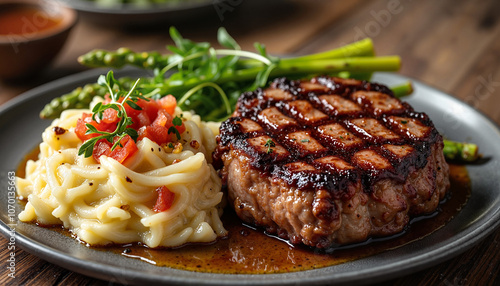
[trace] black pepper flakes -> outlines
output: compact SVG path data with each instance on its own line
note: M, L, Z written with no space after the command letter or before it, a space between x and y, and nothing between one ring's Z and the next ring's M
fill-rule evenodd
M128 183L132 183L132 180L127 176L126 175L126 180Z
M125 248L123 251L124 254L128 254L131 253L132 250L129 248Z
M199 149L200 145L198 141L194 140L193 140L189 143L191 147L195 149Z
M61 135L67 132L67 130L61 127L57 126L56 126L52 128L54 129L53 130L56 135Z

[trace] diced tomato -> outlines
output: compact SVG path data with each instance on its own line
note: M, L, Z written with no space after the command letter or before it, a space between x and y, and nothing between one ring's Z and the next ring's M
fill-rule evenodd
M101 122L111 124L109 123L114 123L118 122L117 111L111 108L109 108L105 110L103 114L103 118L101 121Z
M177 106L176 98L172 95L168 95L158 100L159 105L164 109L170 114L173 115L175 111L175 107Z
M88 129L86 125L88 123L92 125L97 128L98 127L98 123L92 120L92 114L87 113L83 113L82 118L77 119L77 123L75 128L75 132L79 139L83 141L85 141L91 138L98 136L100 134L85 134Z
M170 141L169 140L168 129L162 126L153 124L152 125L146 126L139 129L138 134L139 134L138 141L142 140L143 138L147 138L155 142L160 145L161 145Z
M139 110L133 109L127 102L125 105L124 103L125 110L128 116L132 118L136 117L141 111Z
M121 163L122 163L128 158L132 156L138 149L136 144L132 138L128 135L127 135L121 139L120 143L115 149L110 152L109 157L110 157Z
M100 158L102 155L109 156L109 155L111 151L112 144L108 141L106 139L102 139L98 141L97 142L94 146L92 155L96 162L100 163Z
M175 132L169 132L173 126L181 135L186 128L183 122L180 126L174 126L173 123L176 104L176 99L171 94L159 100L148 100L140 99L135 102L140 108L140 110L134 109L128 104L124 104L125 110L127 114L132 120L133 124L127 126L138 131L138 141L144 138L148 138L160 145L170 142L178 140ZM120 120L117 115L117 111L113 109L106 109L103 114L102 119L97 122L92 119L92 114L84 113L81 118L77 120L75 131L76 135L84 142L92 138L101 135L97 133L85 134L88 130L86 124L90 124L100 131L110 132L114 132ZM99 141L94 145L93 156L98 163L99 158L104 155L113 158L121 163L134 154L138 149L134 140L128 135L121 139L121 146L117 146L114 150L110 150L113 144L104 139ZM106 94L104 104L111 103L111 98Z
M99 123L92 119L92 114L86 113L82 114L82 118L78 119L76 124L75 131L76 135L78 136L80 140L85 141L89 139L95 137L100 135L95 133L93 134L85 134L88 129L86 124L90 124L94 126L97 130L102 131L111 132L116 129L117 121L116 113L107 111L111 109L107 109L104 113L103 120ZM114 119L112 118L114 113Z
M126 111L128 116L132 118L133 124L128 127L130 127L137 130L143 126L149 125L156 119L158 111L160 107L156 101L152 100L146 101L148 100L139 99L136 103L142 110L137 110L133 109L127 104L125 105Z
M139 128L143 126L147 126L151 124L151 117L146 113L148 112L142 111L144 112L140 112L137 116L137 122L140 127Z
M157 125L165 127L167 124L172 122L173 116L170 114L164 109L160 109L157 114L157 116L154 122L153 121L153 125Z
M154 207L153 208L154 211L159 213L160 212L166 211L171 208L172 205L175 199L175 193L171 192L166 186L162 186L155 189L158 193L158 197Z
M110 150L113 144L108 141L104 139L99 140L94 146L93 153L93 158L100 164L100 157L104 155L114 159L121 163L123 163L127 158L132 156L138 149L133 139L127 134L120 142L121 146L117 145L114 150Z
M151 122L154 121L157 115L159 109L161 108L159 104L154 100L150 100L148 101L140 99L137 103L142 109L142 111L146 113L151 121Z

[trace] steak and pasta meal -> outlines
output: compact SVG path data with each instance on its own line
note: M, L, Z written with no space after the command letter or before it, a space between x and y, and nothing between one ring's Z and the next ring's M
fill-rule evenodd
M336 49L311 55L285 58L269 56L263 45L256 44L258 53L243 51L224 29L219 30L218 40L223 49L216 49L205 43L196 43L184 38L173 27L170 31L176 46L168 47L172 54L137 53L125 48L112 52L97 50L78 58L85 65L119 68L131 64L150 71L155 76L136 79L125 77L115 79L112 71L100 76L98 81L55 99L42 110L41 117L55 119L43 132L37 160L26 161L26 177L17 179L18 197L27 203L18 218L24 222L34 222L42 226L62 226L87 245L112 247L128 245L167 248L172 252L188 249L182 268L198 271L213 271L191 260L198 253L211 247L214 252L208 263L218 271L241 273L234 261L247 261L240 256L247 231L237 227L249 227L272 236L325 253L338 247L402 233L416 216L434 214L450 191L450 169L445 159L469 162L477 158L477 145L444 140L427 114L414 108L399 99L412 93L411 82L391 87L369 81L373 71L396 71L401 64L398 56L375 57L371 41L367 39ZM305 261L292 271L315 268L315 259ZM261 251L275 247L268 243Z

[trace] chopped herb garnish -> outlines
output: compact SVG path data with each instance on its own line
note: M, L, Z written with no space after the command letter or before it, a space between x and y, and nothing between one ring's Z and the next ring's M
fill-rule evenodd
M264 145L266 147L268 147L267 152L266 150L267 154L268 154L272 153L273 149L272 151L271 147L275 147L276 146L275 142L271 139L268 139Z
M174 126L181 126L182 124L182 119L180 117L176 116L174 117L172 122ZM181 115L182 117L182 114Z
M406 120L402 120L401 122L402 124L406 124L409 122Z
M309 139L302 139L301 141L302 143L306 143L310 141Z
M168 130L168 134L173 133L176 135L177 140L180 140L181 138L179 131L174 127L176 126L181 126L182 124L182 119L180 117L176 116L175 116L172 122L174 126L171 126Z
M267 147L274 147L276 146L274 141L272 139L268 139L265 144L264 146Z

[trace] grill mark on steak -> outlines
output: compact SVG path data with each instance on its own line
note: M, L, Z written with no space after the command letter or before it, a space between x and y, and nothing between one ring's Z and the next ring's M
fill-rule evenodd
M414 111L410 105L397 99L386 86L364 81L323 76L307 80L290 80L283 78L275 80L269 88L245 93L239 98L236 110L233 116L221 124L217 147L213 155L213 165L218 170L228 191L228 197L239 217L248 223L265 227L269 233L273 233L293 243L300 243L321 248L366 240L370 236L386 236L402 231L409 220L409 216L434 211L449 187L448 170L442 152L443 145L441 137L426 114Z
M301 80L293 81L283 78L275 80L269 88L245 93L240 97L234 116L221 124L221 132L218 138L219 147L214 154L214 166L222 168L221 156L227 149L229 145L246 153L251 159L250 164L256 169L267 172L275 171L272 175L279 176L291 175L290 184L304 190L322 187L333 193L339 192L339 184L322 182L338 175L329 168L324 168L314 161L325 156L335 156L354 167L343 172L349 174L348 178L363 177L364 189L370 193L372 184L381 179L391 177L403 182L411 169L422 168L430 152L429 146L442 139L425 113L416 112L407 104L394 97L391 90L382 85L358 80L329 77L316 77L309 81ZM320 168L314 171L290 171L284 165L300 161ZM383 158L391 168L368 161L379 157ZM274 141L277 147L266 147L263 137ZM397 151L397 146L407 147L410 151L403 153ZM361 156L364 150L375 157ZM371 164L372 168L363 168ZM248 139L258 137L259 140Z

